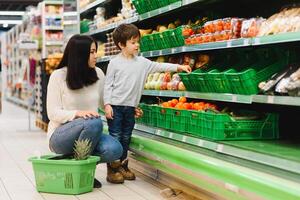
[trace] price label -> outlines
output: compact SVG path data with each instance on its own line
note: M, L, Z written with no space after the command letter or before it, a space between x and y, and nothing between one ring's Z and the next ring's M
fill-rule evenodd
M153 51L150 51L150 56L153 56Z
M159 50L159 55L162 55L162 50Z
M258 45L259 43L260 45L260 38L254 38L254 44Z
M173 49L172 47L171 52L173 55L176 51L176 49L174 48Z
M222 154L224 147L222 144L218 144L217 147L216 151L219 152L221 152Z
M203 140L199 140L198 145L198 146L203 147Z
M185 136L183 136L182 141L182 142L186 142L187 137Z
M156 132L156 136L157 135L161 136L162 132L161 130L157 130Z
M268 96L267 99L267 103L272 104L274 103L274 96Z
M232 41L230 40L228 41L227 42L227 47L232 47Z
M244 39L244 40L243 44L244 42L244 46L248 46L249 44L249 39Z
M237 96L236 95L232 95L232 102L237 102Z
M173 139L173 135L175 135L171 132L169 135L169 138Z

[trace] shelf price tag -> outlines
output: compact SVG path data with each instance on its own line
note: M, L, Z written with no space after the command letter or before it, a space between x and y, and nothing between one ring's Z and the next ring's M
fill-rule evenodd
M237 95L232 95L232 102L237 102Z
M204 144L203 140L200 139L198 142L198 146L203 147L203 142Z
M229 40L227 42L227 47L232 47L232 42L233 41Z
M216 150L218 152L222 153L224 148L224 145L222 144L218 144Z
M274 96L268 96L267 99L267 103L272 104L274 103Z
M171 48L171 52L173 55L176 51L176 49L175 48Z
M169 138L172 139L173 139L173 135L175 135L171 132L170 131Z
M157 135L161 136L162 132L161 130L157 130L156 132L156 136Z
M187 137L185 136L182 137L182 142L186 142Z
M256 45L260 44L260 38L254 38L254 44Z
M246 40L245 38L243 42L244 46L248 46L249 44L249 39L247 38Z

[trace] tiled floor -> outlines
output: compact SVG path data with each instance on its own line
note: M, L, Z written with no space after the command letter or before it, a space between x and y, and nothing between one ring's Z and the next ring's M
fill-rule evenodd
M110 184L105 181L106 170L104 164L98 165L96 172L96 177L102 182L103 186L101 189L95 189L91 192L86 194L76 196L70 195L60 195L41 193L36 192L33 171L31 163L26 159L38 153L45 154L49 153L46 143L46 134L35 127L34 122L35 119L33 114L31 114L32 123L31 124L31 131L28 130L28 114L26 110L10 103L3 102L3 109L0 115L0 200L120 200L156 200L163 199L160 195L160 189L140 178L135 181L117 185Z

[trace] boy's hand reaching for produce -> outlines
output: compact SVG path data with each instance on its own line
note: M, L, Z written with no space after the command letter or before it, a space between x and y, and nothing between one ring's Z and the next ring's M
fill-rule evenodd
M179 65L177 69L178 72L183 72L184 71L188 73L190 73L192 70L190 66L188 65Z
M135 118L139 118L143 116L143 112L141 108L137 107L136 109L135 107Z

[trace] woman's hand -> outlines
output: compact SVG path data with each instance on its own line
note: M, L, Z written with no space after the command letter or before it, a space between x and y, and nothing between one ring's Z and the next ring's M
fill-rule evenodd
M105 104L105 115L107 119L113 119L113 110L111 106L112 105L107 104L106 106Z
M135 107L135 118L139 118L143 116L143 110L141 108L137 107L136 109Z
M75 115L75 118L82 118L87 119L89 118L100 117L100 116L97 112L93 111L77 111Z
M179 65L177 69L178 72L180 72L184 71L188 73L190 73L192 70L190 66L188 65Z

